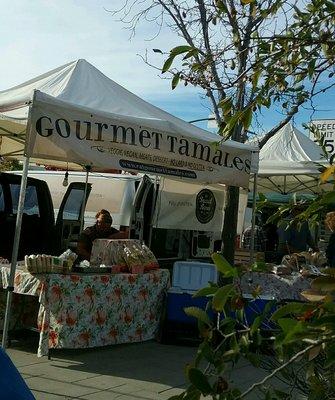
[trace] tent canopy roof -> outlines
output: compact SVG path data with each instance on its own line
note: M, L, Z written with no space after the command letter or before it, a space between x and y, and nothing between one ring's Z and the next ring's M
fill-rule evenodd
M259 192L278 192L283 194L296 192L307 193L316 193L320 191L319 180L320 170L327 162L323 156L320 147L295 127L288 123L282 128L272 137L268 141L260 151L259 156L259 174L258 186Z
M150 104L122 87L106 76L85 60L81 59L57 68L13 88L0 92L0 133L1 137L0 154L19 158L23 153L23 149L26 142L26 129L30 103L35 101L34 93L39 93L40 105L48 105L50 110L57 110L56 115L61 115L60 110L71 112L72 121L80 115L83 121L96 117L119 121L129 125L161 132L165 135L178 133L179 137L201 143L209 146L221 141L222 137L194 126ZM77 158L73 155L67 159L69 152L62 150L62 155L54 158L49 154L46 162L47 151L40 151L40 158L35 153L31 161L57 166L68 166L73 168L76 164L83 165L84 156L82 152ZM223 145L226 151L238 157L242 154L250 154L258 151L257 147L232 141L225 141ZM64 145L48 143L55 151ZM75 148L81 151L80 147L72 143L72 150ZM234 180L230 178L229 182L220 181L224 183L234 184ZM86 112L87 118L83 117ZM97 169L101 169L98 165Z
M28 104L33 98L34 90L38 90L45 94L79 107L85 107L91 109L127 117L135 117L153 120L161 120L173 123L193 136L198 136L206 140L222 140L222 137L194 126L156 107L130 92L106 76L90 63L83 59L79 59L52 70L33 79L7 90L0 92L0 115L12 119L18 122L26 123L28 116ZM242 148L251 147L237 142L226 141L233 146Z

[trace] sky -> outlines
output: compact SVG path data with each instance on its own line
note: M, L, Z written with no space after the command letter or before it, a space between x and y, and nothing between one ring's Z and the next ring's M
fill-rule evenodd
M187 121L209 117L210 107L199 89L187 87L180 85L172 92L170 80L162 79L157 70L145 64L140 55L144 56L147 51L151 61L160 67L163 63L163 58L152 51L153 47L168 50L183 43L167 29L163 29L159 36L151 40L156 30L155 24L141 24L135 36L129 41L130 34L111 12L106 11L118 9L125 0L36 0L32 1L22 0L0 0L0 44L1 52L0 75L0 91L9 88L71 61L82 58L87 60L111 79L147 101ZM317 103L320 111L313 115L314 119L335 118L335 90L323 96ZM275 123L280 121L282 117L278 112L272 110L263 116L260 128L263 132L272 128ZM310 119L311 111L301 110L293 121L298 128ZM206 129L208 123L204 122L197 125Z

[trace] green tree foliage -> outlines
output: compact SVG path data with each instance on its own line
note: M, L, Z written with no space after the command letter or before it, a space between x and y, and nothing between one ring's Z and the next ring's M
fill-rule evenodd
M298 395L305 395L309 399L335 399L335 307L334 300L335 286L334 269L323 269L324 276L315 279L312 283L312 289L303 292L307 302L290 302L274 310L276 303L271 302L251 320L247 318L246 311L249 301L244 298L240 288L240 279L244 272L232 266L219 254L214 254L213 259L219 271L229 278L234 277L234 282L221 287L214 285L200 289L193 297L206 296L208 300L206 311L196 307L185 308L186 314L197 319L199 330L202 340L195 358L188 366L185 372L189 385L185 391L179 395L171 397L170 400L198 400L203 396L218 400L235 400L247 398L252 393L256 393L260 399L269 400L295 400ZM231 381L230 374L240 359L246 359L255 367L261 369L267 373L260 381L242 390ZM285 387L278 388L275 383L270 380L274 377L278 377L280 381L286 383ZM271 329L271 336L264 334L264 326ZM265 349L271 350L271 357L265 354ZM254 298L258 299L259 293L254 293ZM256 263L251 270L258 270Z
M260 141L260 147L298 112L299 108L307 102L313 107L312 99L334 85L335 37L335 2L326 0L195 0L186 2L182 0L135 0L126 4L118 13L134 34L139 22L146 20L160 28L167 25L180 39L179 45L172 49L154 49L154 53L161 54L164 59L159 67L164 75L171 75L172 90L181 84L199 86L209 98L223 140L230 138L244 143L257 120L257 114L273 106L282 111L283 119ZM197 319L202 342L194 362L185 370L190 387L172 400L198 400L201 395L221 400L246 398L253 390L260 390L264 399L296 399L296 393L273 388L268 381L277 374L294 388L312 399L334 399L335 346L334 270L324 270L324 276L314 281L312 291L305 293L307 303L290 303L277 310L270 320L275 326L270 344L275 355L267 365L269 375L243 392L229 381L228 372L242 356L258 367L266 362L261 351L270 341L262 336L262 324L271 317L271 304L250 324L246 323L245 314L246 303L238 283L241 272L231 265L236 230L238 195L237 189L229 188L223 235L226 260L217 255L214 259L218 269L231 282L220 287L215 285L202 289L197 295L208 296L207 312L193 307L184 311ZM300 218L318 219L334 196L331 192L313 202ZM333 165L322 174L326 181L335 171Z
M331 79L334 73L334 43L335 14L333 1L315 0L298 1L294 0L195 0L187 2L182 0L135 0L130 3L126 2L123 8L116 13L134 33L140 22L156 23L159 32L162 27L169 27L180 39L180 45L172 49L154 49L155 54L161 54L164 59L160 67L162 74L171 76L172 90L181 84L199 86L209 98L223 140L229 138L241 142L245 142L251 129L255 126L258 114L271 107L277 107L283 114L283 120L271 130L260 143L260 147L296 114L300 106L333 85ZM232 263L236 233L238 202L238 188L228 188L223 235L225 257ZM149 59L144 59L150 64Z
M253 118L264 107L281 106L284 116L281 124L288 122L297 111L299 106L315 95L333 85L331 80L320 86L321 78L327 77L332 78L335 53L334 41L335 11L333 2L320 0L306 1L284 0L244 0L238 1L216 0L196 0L189 2L178 0L170 0L136 1L126 4L118 14L134 33L140 21L155 21L159 29L165 24L180 37L181 45L169 50L154 49L154 53L160 53L165 60L161 69L162 73L172 75L172 90L180 83L201 87L209 98L222 135L226 138L230 137L238 141L245 141Z

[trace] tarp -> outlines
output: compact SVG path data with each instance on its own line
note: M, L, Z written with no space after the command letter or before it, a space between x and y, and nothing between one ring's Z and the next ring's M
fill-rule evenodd
M104 170L114 168L129 171L138 171L177 178L183 178L195 182L214 183L218 182L236 186L248 187L251 164L256 168L258 155L256 147L231 141L220 143L221 137L196 127L153 106L126 90L104 75L85 60L79 60L58 68L23 84L0 93L0 129L2 136L0 154L16 156L22 153L25 144L25 153L32 161L50 165L89 165L95 170ZM26 140L25 129L28 119L29 104L31 124L28 128L29 141Z
M320 168L328 163L323 159L321 148L304 134L290 124L287 124L271 138L268 141L260 151L259 157L258 186L258 191L266 193L271 192L276 192L284 194L295 193L319 193L326 186L319 186Z

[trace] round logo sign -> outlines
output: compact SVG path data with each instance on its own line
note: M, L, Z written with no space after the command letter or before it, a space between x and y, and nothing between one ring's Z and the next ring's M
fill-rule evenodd
M212 191L208 189L202 189L198 194L196 200L196 217L200 223L205 224L212 220L213 217L215 212L216 204L216 200L214 195Z

